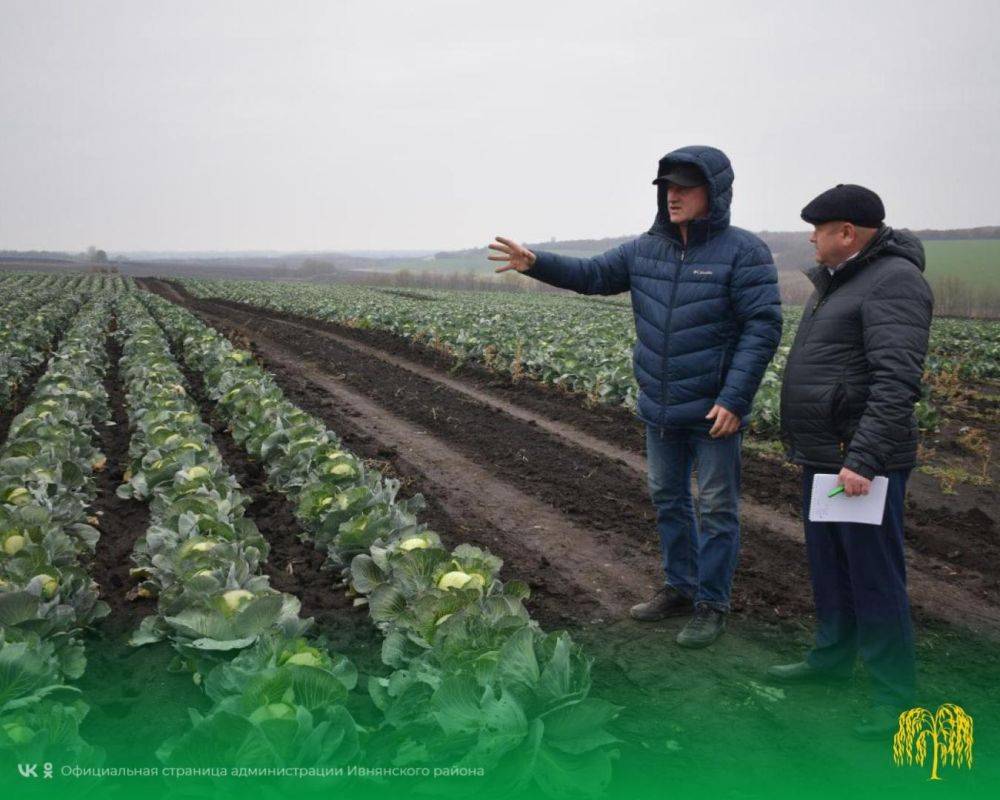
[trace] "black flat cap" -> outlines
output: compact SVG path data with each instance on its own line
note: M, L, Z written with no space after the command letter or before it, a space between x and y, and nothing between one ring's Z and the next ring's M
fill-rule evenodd
M699 186L707 182L704 173L697 165L685 162L668 162L663 164L657 177L651 183L656 184L667 181L685 187Z
M831 221L845 221L861 227L879 228L885 218L885 210L881 199L876 193L865 187L852 184L840 184L822 193L815 198L802 209L801 216L804 221L816 225Z

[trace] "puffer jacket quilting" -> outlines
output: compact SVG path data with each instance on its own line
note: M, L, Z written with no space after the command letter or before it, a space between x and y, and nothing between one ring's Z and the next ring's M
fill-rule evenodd
M708 180L710 216L689 223L687 247L683 245L678 227L669 222L664 189L660 189L657 217L650 231L594 258L583 259L536 251L537 262L525 273L547 283L586 294L613 294L630 290L637 337L633 352L633 367L639 388L638 415L645 423L663 428L705 428L711 425L704 417L716 402L748 421L754 395L781 338L782 318L776 271L769 248L754 234L729 224L733 171L727 156L713 147L694 146L674 150L660 161L696 164Z
M825 266L806 271L817 288L807 303L785 366L781 396L781 435L792 462L835 473L843 466L866 477L915 466L919 434L914 409L920 394L923 365L927 350L933 305L932 292L923 276L924 254L921 243L911 232L884 227L860 254L830 276Z

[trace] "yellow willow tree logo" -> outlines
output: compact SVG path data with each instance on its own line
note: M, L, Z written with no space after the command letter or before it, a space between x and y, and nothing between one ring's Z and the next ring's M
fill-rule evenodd
M933 715L922 707L914 708L900 714L898 730L894 737L893 746L894 763L899 766L916 763L923 766L928 754L928 743L932 746L931 780L940 780L938 773L939 765L965 766L970 769L972 765L973 731L973 720L961 707L953 704L942 704Z

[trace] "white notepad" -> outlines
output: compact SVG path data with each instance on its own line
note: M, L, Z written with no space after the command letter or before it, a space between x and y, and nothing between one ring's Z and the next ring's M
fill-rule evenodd
M889 480L882 476L876 476L873 480L868 494L850 497L843 492L828 498L828 493L837 487L837 475L816 473L813 480L809 519L815 522L849 522L876 525L881 525L883 517Z

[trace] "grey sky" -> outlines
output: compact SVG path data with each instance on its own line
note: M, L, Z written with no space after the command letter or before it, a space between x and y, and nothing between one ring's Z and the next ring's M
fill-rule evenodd
M215 249L455 248L482 245L498 232L524 240L617 235L646 229L653 218L656 191L650 184L659 156L678 145L704 143L719 146L733 158L736 174L733 222L752 229L806 229L797 212L810 197L837 182L863 182L883 195L891 225L957 227L1000 223L995 191L1000 177L1000 49L996 44L998 4L991 2L667 2L663 1L343 2L57 2L0 0L0 248Z

